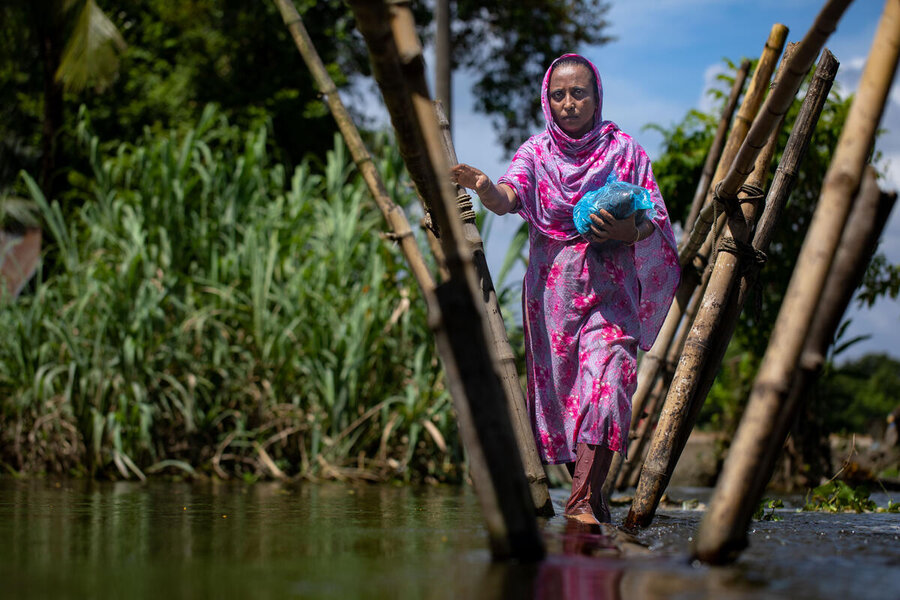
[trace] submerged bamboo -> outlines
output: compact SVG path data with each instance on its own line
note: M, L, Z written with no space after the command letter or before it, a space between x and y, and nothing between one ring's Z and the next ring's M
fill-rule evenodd
M427 293L435 287L434 279L428 269L404 212L392 201L361 137L342 101L335 85L317 52L297 10L291 0L274 0L291 35L319 90L324 97L356 164L374 200L392 231L391 237L398 242L413 275L422 291Z
M717 485L711 505L700 526L694 552L697 557L705 561L717 563L731 561L746 544L746 530L758 498L750 492L756 474L760 474L767 447L783 443L770 435L775 429L814 314L836 251L835 245L839 239L864 168L896 69L900 50L900 1L887 0L860 82L858 93L850 110L825 180L819 203L802 248L745 412Z
M723 111L712 143L706 157L691 206L689 214L684 223L684 233L680 245L684 246L696 219L707 197L714 174L723 152L727 133L742 90L750 69L750 61L744 58L737 72L727 101Z
M430 202L441 236L450 278L436 289L436 304L429 320L435 335L459 421L461 435L469 456L472 476L487 526L492 553L495 558L539 559L544 553L534 514L534 509L508 412L503 388L497 373L496 358L487 342L486 326L471 252L463 239L462 225L457 215L441 133L427 86L422 52L408 3L350 0L350 5L369 50L373 71L389 111L403 157L423 198Z
M547 477L536 448L515 362L515 357L508 340L508 335L487 263L483 242L475 222L475 216L470 197L460 185L454 185L464 238L472 254L479 280L479 287L484 304L490 333L490 340L499 363L499 375L503 384L516 439L537 514L548 517L553 516L554 512L548 489ZM450 130L450 125L439 101L435 106L442 133L444 145L448 160L451 165L458 162Z

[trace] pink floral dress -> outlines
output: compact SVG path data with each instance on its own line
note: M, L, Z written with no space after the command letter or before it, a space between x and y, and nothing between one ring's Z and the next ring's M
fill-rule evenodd
M638 348L646 350L652 346L680 280L676 246L666 210L645 151L613 123L601 120L602 83L594 66L599 100L592 131L577 140L568 137L553 121L546 98L550 69L545 77L542 98L548 129L525 142L518 150L506 174L498 181L514 188L518 201L516 210L530 225L529 265L524 278L523 293L529 410L537 447L544 463L555 464L574 461L577 443L597 444L625 454L631 415L631 398L636 386L636 361ZM592 245L575 231L571 209L584 193L602 185L613 170L623 180L649 189L655 206L653 235L632 246L613 241Z

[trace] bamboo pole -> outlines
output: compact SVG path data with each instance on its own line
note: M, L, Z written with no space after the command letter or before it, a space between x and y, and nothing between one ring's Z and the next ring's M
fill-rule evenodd
M453 114L452 107L452 80L451 57L451 19L450 0L436 0L435 5L435 98L444 105L449 129L449 121Z
M657 413L661 412L662 407L674 377L678 362L707 289L712 272L711 268L705 270L700 284L695 289L687 309L684 320L665 357L665 364L666 368L664 376L660 378L661 384L653 393L657 396L650 399ZM618 483L619 487L637 486L640 473L643 463L643 458L630 466L627 479L624 475ZM640 450L642 456L652 430L645 428L637 442L637 446ZM659 413L655 417L656 422L659 418ZM634 455L638 456L638 450Z
M829 347L855 291L862 282L863 275L878 245L878 241L896 200L896 193L882 192L878 189L875 170L870 166L866 172L859 197L849 218L829 274L825 290L818 304L810 332L800 358L800 368L795 375L791 396L802 395L809 385L820 374Z
M633 407L632 414L641 414L648 395L655 387L663 361L681 324L690 299L701 279L701 274L707 267L708 259L715 237L707 235L700 250L690 248L691 258L681 261L683 272L673 303L670 307L663 325L650 351L641 358L638 375L638 386L632 400ZM765 92L787 35L787 27L776 23L771 29L759 61L716 167L714 181L724 175L745 137L752 121L762 104ZM606 480L611 481L603 487L608 491L615 481L621 482L627 479L620 476L623 465L622 457L618 456L614 460ZM711 210L705 217L711 221L716 217ZM712 194L707 190L707 202L712 205ZM629 472L637 465L632 464L626 467ZM633 418L631 432L636 423ZM638 462L641 458L635 454L635 458ZM694 268L686 268L691 263ZM708 234L710 226L705 228Z
M645 412L654 422L661 407L660 397L665 397L680 350L679 336L683 330L690 327L693 317L692 306L696 304L697 294L702 294L709 276L705 257L709 255L712 244L711 233L707 242L695 258L694 268L683 272L675 300L667 315L659 335L651 350L643 356L639 365L638 386L633 397L632 419L629 431L633 446L629 447L631 458L625 462L620 453L615 456L603 490L608 493L613 489L621 490L629 486L633 474L639 471L650 429L646 428L638 429L639 422Z
M766 206L754 236L753 249L759 253L767 250L774 226L793 187L799 166L806 151L837 71L838 63L831 53L826 50L823 54L795 122L767 198ZM693 425L712 384L733 333L740 313L750 289L755 282L759 264L743 265L738 293L728 297L717 335L708 341L709 346L708 359L702 367L692 402L683 418L685 423ZM673 470L687 437L686 433L674 444L671 451L676 460L667 459L664 463ZM655 509L655 505L645 517L647 524Z
M831 52L826 49L823 53L796 119L768 194L765 210L761 216L754 235L753 248L760 253L767 252L776 224L793 189L799 170L799 166L804 157L837 72L839 64ZM698 391L699 397L705 397L713 383L718 365L725 353L743 306L757 280L760 265L756 263L743 271L738 294L730 298L726 308L725 327L713 346L712 354L720 358L709 363L701 376L702 383ZM699 405L690 418L693 423L699 410Z
M456 197L461 219L464 238L472 254L479 280L479 287L485 307L490 333L490 340L499 363L499 375L503 384L516 439L537 514L541 516L550 517L555 515L548 488L547 478L535 445L525 400L521 387L514 354L508 340L508 335L486 259L483 242L475 222L475 213L472 207L471 198L461 186L455 184ZM435 108L442 133L445 151L450 165L458 163L449 124L440 102L435 102Z
M689 417L696 412L694 405L701 405L703 398L698 398L696 392L701 382L699 376L710 355L711 342L722 327L723 309L738 280L741 265L740 246L748 242L755 219L756 206L762 195L756 192L764 183L777 140L777 132L773 132L763 150L759 154L747 187L743 188L739 196L740 206L726 206L727 221L724 236L738 247L732 251L720 242L706 292L689 332L650 447L643 466L632 506L626 518L625 526L631 528L649 526L693 425Z
M777 423L772 433L773 439L781 443L768 445L760 468L755 474L750 492L751 497L761 497L774 470L776 461L800 408L805 401L810 387L820 374L827 352L849 303L861 282L896 199L896 193L890 194L879 191L874 168L868 167L843 233L820 300L817 305L815 315L799 361L799 367L794 373L790 391L783 406L779 411Z
M819 203L802 248L745 412L716 488L712 502L699 530L694 555L711 563L731 560L746 544L746 531L757 499L748 488L759 471L767 446L782 443L769 434L775 430L779 413L786 397L814 314L836 251L835 245L840 236L865 165L896 69L900 50L900 1L887 0L860 82L859 90L850 110L826 177Z
M811 27L786 62L783 75L773 88L761 110L760 117L755 120L729 170L721 182L716 184L716 192L720 198L730 201L736 198L741 185L746 179L755 162L756 157L777 123L787 111L805 77L830 34L834 31L841 16L852 0L827 0ZM702 210L686 249L696 247L704 237L704 227L709 227L710 221L707 213L714 211L714 204L709 204ZM682 260L688 259L692 251L688 250L681 255Z
M712 182L718 184L728 172L746 138L748 133L762 106L779 58L782 54L789 28L781 24L774 24L768 37L733 125L715 172ZM683 237L679 253L680 263L684 266L690 263L700 246L706 239L707 233L717 217L719 208L714 200L715 189L710 185L703 205L689 233Z
M429 201L439 228L450 279L436 288L436 306L428 318L435 335L459 421L461 435L469 456L472 476L487 526L493 558L539 559L545 554L534 515L534 509L506 406L503 388L497 373L496 358L488 344L477 280L471 252L465 243L460 220L457 216L441 134L425 78L424 59L408 3L364 0L351 0L349 4L368 48L375 76L392 119L401 153L423 198Z
M744 58L737 72L727 101L719 122L713 141L707 154L688 217L685 219L683 236L680 245L684 246L687 242L692 227L706 199L718 164L722 155L728 130L742 90L750 69L751 62Z
M425 262L404 211L392 201L361 137L342 101L335 85L317 52L297 10L291 0L274 0L291 35L319 90L324 97L356 164L374 200L392 231L391 237L398 242L413 275L422 291L426 293L434 290L435 282Z

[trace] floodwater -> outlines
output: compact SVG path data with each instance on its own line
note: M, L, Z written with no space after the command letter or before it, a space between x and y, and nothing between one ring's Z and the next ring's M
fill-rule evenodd
M623 556L601 535L571 529L575 525L559 516L542 523L550 557L538 565L492 565L475 494L468 487L422 487L332 483L295 485L150 482L146 484L0 479L0 598L111 598L173 600L180 598L376 598L401 599L458 598L743 599L747 598L832 599L866 598L892 600L900 599L900 515L799 513L780 509L781 522L754 522L751 545L735 566L715 568L688 564L686 550L702 513L697 510L664 509ZM671 496L702 498L709 490L673 490ZM613 518L620 523L628 507L614 508ZM565 491L554 490L555 504L564 503ZM883 506L888 498L872 497Z

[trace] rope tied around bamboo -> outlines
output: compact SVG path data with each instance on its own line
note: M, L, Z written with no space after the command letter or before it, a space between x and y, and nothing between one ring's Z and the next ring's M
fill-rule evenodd
M731 236L723 236L716 245L712 258L713 263L718 252L725 251L738 257L742 275L753 269L757 271L764 265L767 260L766 254L756 249L749 243L736 239ZM722 181L715 186L713 193L713 199L716 205L723 205L726 214L733 216L740 210L740 205L746 203L758 203L765 200L765 192L761 187L747 183L741 185L737 195L731 196L722 193Z
M471 196L463 191L460 191L457 196L457 207L462 221L468 223L474 223L476 219L476 213L474 209Z
M767 261L767 255L763 252L755 248L750 244L729 236L721 238L717 248L717 252L726 252L734 255L740 259L741 270L742 274L755 270L761 269Z
M740 204L751 202L757 202L762 201L765 197L765 193L763 189L757 186L745 183L740 186L738 194L732 195L722 193L722 188L724 181L720 181L715 187L713 197L715 201L723 206L729 215L732 211L738 209Z

